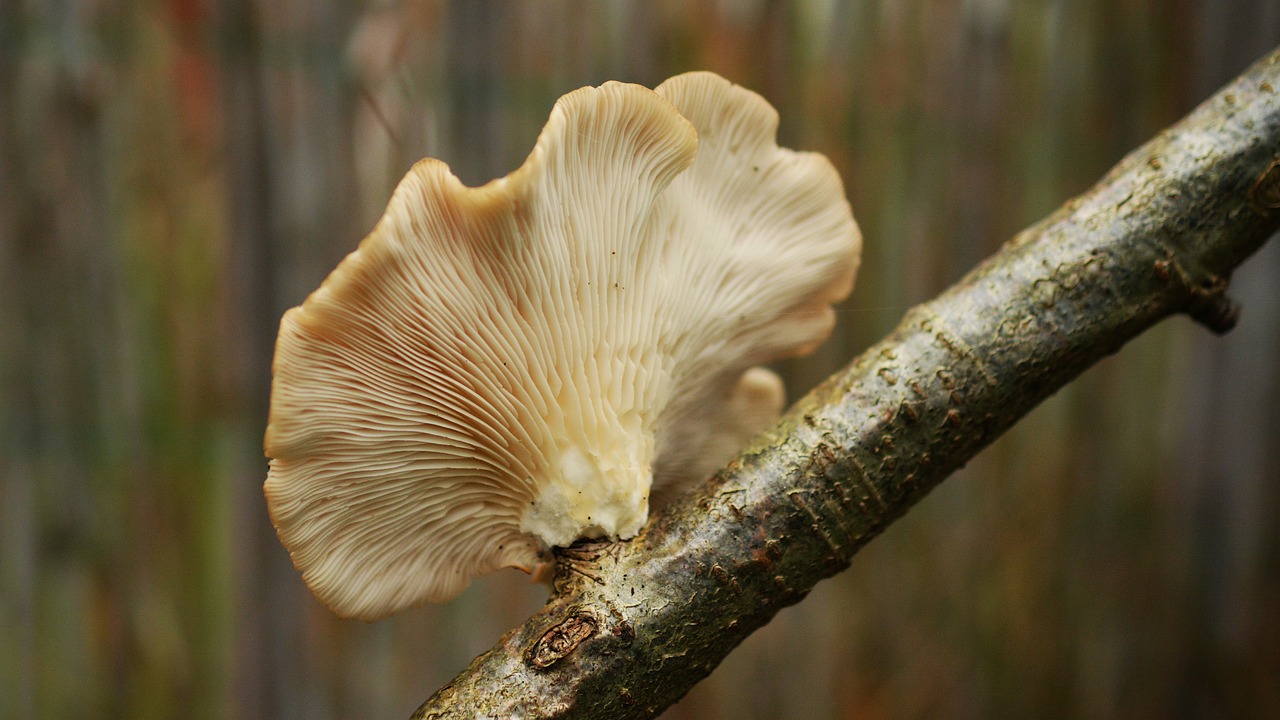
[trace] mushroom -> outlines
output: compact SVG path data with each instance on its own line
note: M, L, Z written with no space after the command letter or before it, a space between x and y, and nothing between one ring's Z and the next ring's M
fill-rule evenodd
M465 187L439 160L422 160L402 180L376 227L303 304L285 313L277 340L266 453L271 460L264 494L280 538L314 594L339 615L373 620L415 603L452 599L476 576L503 567L530 568L578 538L628 538L637 534L649 515L651 493L670 494L713 471L781 411L782 383L756 364L809 352L829 336L835 320L831 305L849 293L858 262L860 237L836 171L823 156L776 146L777 113L763 98L708 72L670 78L655 90L616 82L577 90L559 99L530 156L515 172L477 188Z

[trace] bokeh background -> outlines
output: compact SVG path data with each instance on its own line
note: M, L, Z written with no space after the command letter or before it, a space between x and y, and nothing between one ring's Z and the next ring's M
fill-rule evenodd
M863 272L833 340L815 357L783 367L799 393L889 330L908 307L942 290L1019 229L1085 188L1121 157L1280 42L1280 3L1273 0L972 0L513 2L255 0L0 0L0 718L402 718L544 600L546 590L509 571L484 579L458 600L372 624L339 621L309 596L269 526L260 489L272 343L280 313L301 301L373 225L400 175L420 156L442 157L471 185L505 174L520 164L559 94L617 78L651 85L686 69L712 69L763 94L781 111L783 144L828 153L840 170L866 238ZM1240 270L1233 286L1246 311L1236 331L1220 339L1179 318L1156 328L1055 396L862 552L852 566L754 636L672 711L669 718L1280 718L1280 247L1275 242Z

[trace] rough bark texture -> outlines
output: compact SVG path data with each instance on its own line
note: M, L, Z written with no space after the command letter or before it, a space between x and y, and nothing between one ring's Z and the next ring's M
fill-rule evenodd
M752 631L768 622L779 609L799 601L819 581L844 569L859 548L1043 399L1147 328L1173 313L1186 312L1217 332L1231 328L1237 311L1224 295L1230 272L1280 227L1280 57L1280 51L1267 57L1183 120L1127 157L1092 189L1018 236L941 297L909 311L895 331L798 403L774 430L704 487L660 514L632 542L576 546L560 553L555 592L549 603L425 703L415 718L649 718L677 700Z

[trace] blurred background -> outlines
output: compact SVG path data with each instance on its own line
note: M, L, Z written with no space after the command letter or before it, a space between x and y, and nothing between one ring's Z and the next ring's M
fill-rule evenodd
M515 2L232 0L0 0L0 718L402 718L544 600L545 590L512 571L485 578L458 600L373 624L339 621L308 594L269 525L260 491L272 345L281 312L302 300L374 224L399 177L421 156L441 157L470 185L518 167L559 94L613 78L653 85L682 70L710 69L763 94L781 111L783 145L826 152L840 169L866 239L863 271L834 338L817 356L782 367L798 394L888 331L909 307L944 289L1018 230L1087 187L1120 158L1280 42L1280 2L1269 0L978 0ZM1273 243L1238 272L1234 293L1246 309L1239 328L1220 339L1177 317L1143 336L1043 405L862 552L851 566L752 638L667 715L671 718L1280 718L1280 246Z

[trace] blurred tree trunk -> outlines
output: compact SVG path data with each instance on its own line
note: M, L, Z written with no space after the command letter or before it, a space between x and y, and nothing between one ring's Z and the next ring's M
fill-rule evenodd
M35 717L37 664L34 657L37 635L34 613L35 596L34 579L38 562L35 544L35 494L27 471L19 463L24 448L32 441L23 408L35 406L19 377L28 377L24 356L18 352L24 343L12 341L25 329L15 308L23 308L23 278L19 275L21 243L36 226L34 215L36 206L20 179L24 173L18 131L19 119L15 99L19 64L17 52L0 52L0 189L7 202L0 202L0 339L6 340L0 344L0 497L5 499L0 528L0 543L5 549L0 566L0 591L5 601L0 604L0 627L14 628L8 640L13 656L0 658L0 696L12 705L12 715L21 718ZM22 20L15 1L0 0L0 48L18 47Z
M227 142L228 207L232 209L229 226L226 277L231 278L230 315L241 332L239 345L231 349L242 388L238 394L247 404L240 416L266 418L270 390L272 357L277 319L287 307L280 299L277 250L272 218L279 214L267 147L268 125L262 38L258 9L253 0L221 0L218 9L224 27L222 83ZM307 662L296 592L291 592L292 569L279 551L273 529L261 511L262 463L248 465L235 475L232 491L233 516L244 519L234 552L237 584L234 688L237 716L248 720L302 717L303 711L291 702L301 695L297 680ZM261 457L259 449L245 448L250 457Z

